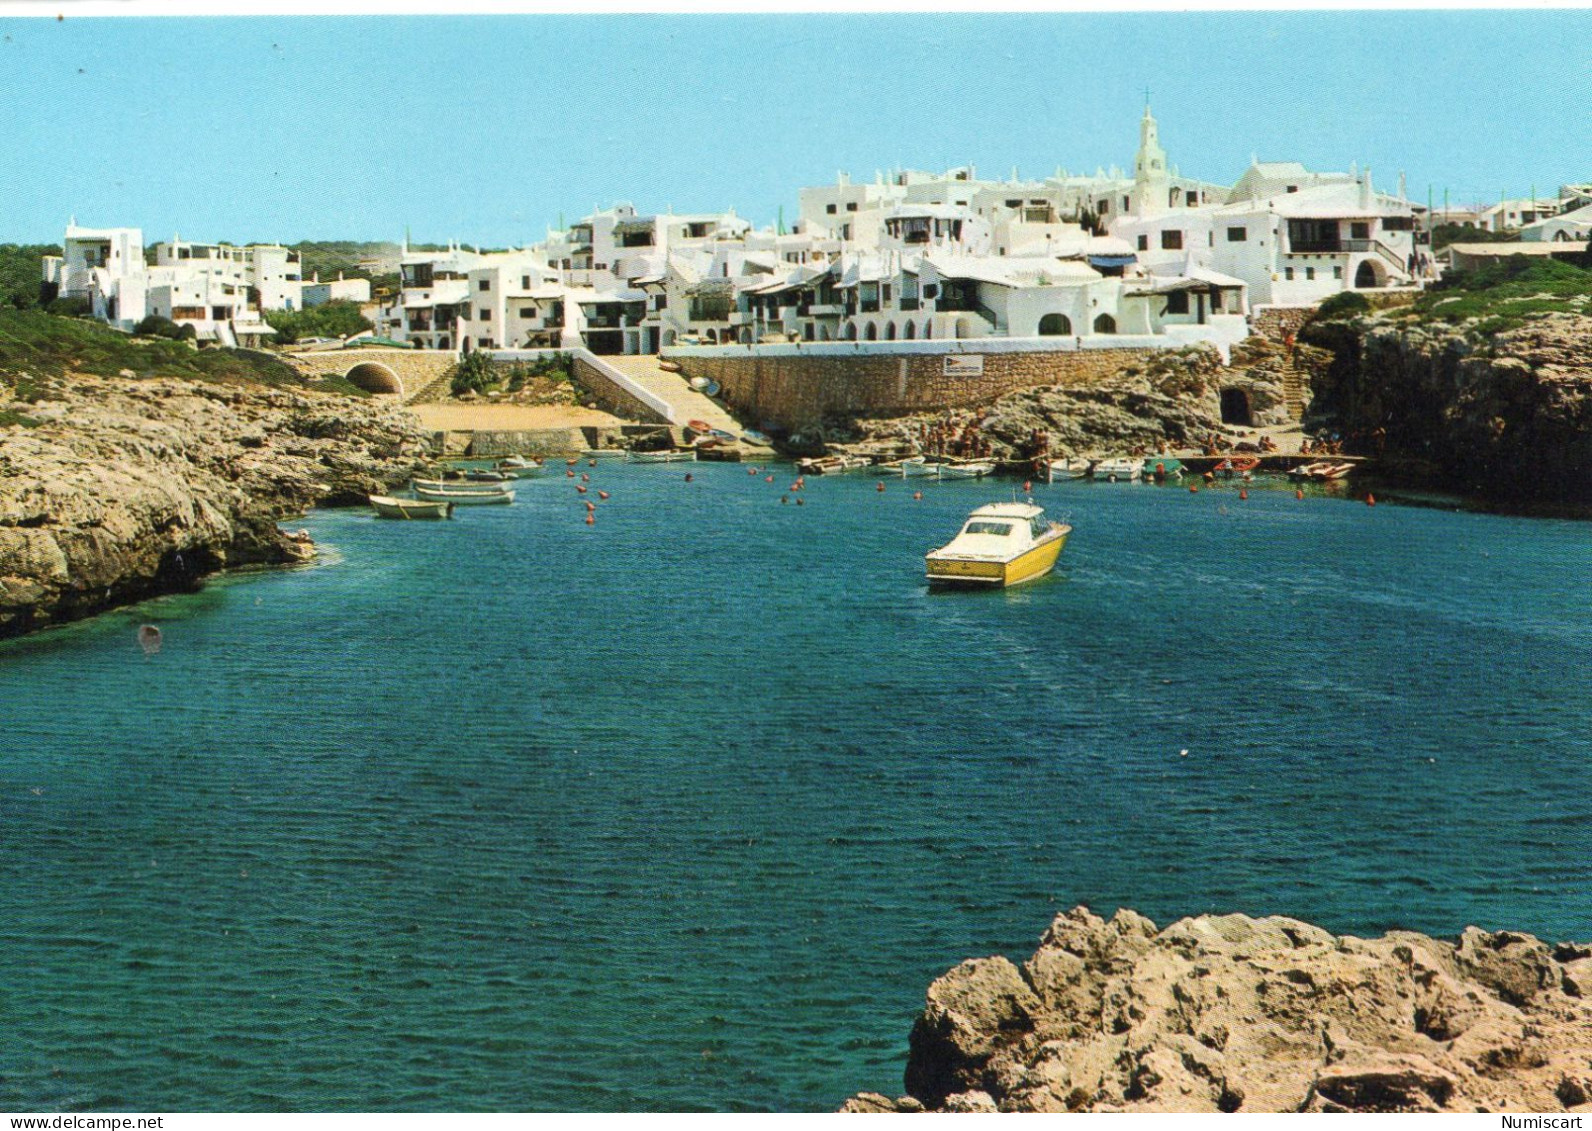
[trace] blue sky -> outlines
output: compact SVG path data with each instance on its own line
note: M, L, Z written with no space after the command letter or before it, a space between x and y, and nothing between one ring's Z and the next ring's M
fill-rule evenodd
M70 213L87 226L140 225L151 242L177 231L196 239L400 238L501 245L539 239L547 225L623 199L643 210L736 210L758 223L794 216L797 187L893 167L936 168L972 161L985 176L1131 164L1145 88L1149 86L1164 145L1183 173L1230 184L1254 154L1330 170L1368 163L1384 188L1406 169L1411 197L1465 200L1554 192L1559 182L1592 180L1592 11L1146 13L1142 14L293 18L0 19L0 240L57 240Z

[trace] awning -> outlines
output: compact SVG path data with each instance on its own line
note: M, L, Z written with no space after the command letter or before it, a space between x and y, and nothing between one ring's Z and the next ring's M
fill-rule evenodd
M1122 268L1133 265L1137 260L1136 255L1087 255L1087 261L1093 268Z

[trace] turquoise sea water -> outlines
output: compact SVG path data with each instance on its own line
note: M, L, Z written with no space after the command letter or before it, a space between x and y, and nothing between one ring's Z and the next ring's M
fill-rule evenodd
M856 1089L898 1090L911 1023L929 981L963 957L998 952L1024 958L1058 908L1133 906L1161 922L1202 911L1280 912L1359 934L1399 926L1452 935L1468 923L1592 937L1592 619L1585 582L1592 544L1589 525L1252 492L1065 483L1035 493L1077 528L1054 577L1010 593L929 594L920 556L1010 485L887 482L857 477L811 480L803 507L778 504L792 471L769 484L727 464L589 469L611 495L593 528L564 477L522 483L517 506L463 510L451 524L402 524L331 511L305 521L331 559L319 568L241 578L0 648L0 1109L830 1109ZM163 627L164 648L146 659L135 636L144 621Z

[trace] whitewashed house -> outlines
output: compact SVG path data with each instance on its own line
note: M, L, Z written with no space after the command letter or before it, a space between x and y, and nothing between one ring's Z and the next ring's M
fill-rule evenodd
M60 297L82 298L89 301L93 317L129 331L146 316L147 271L141 230L136 228L91 229L77 226L74 220L65 231L62 257L46 257L44 264L45 281L56 283Z

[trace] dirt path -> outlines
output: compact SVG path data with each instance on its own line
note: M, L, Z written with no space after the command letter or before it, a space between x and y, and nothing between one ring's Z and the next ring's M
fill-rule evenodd
M626 422L604 411L571 405L507 405L446 403L408 405L427 431L524 431L592 426L616 426Z

